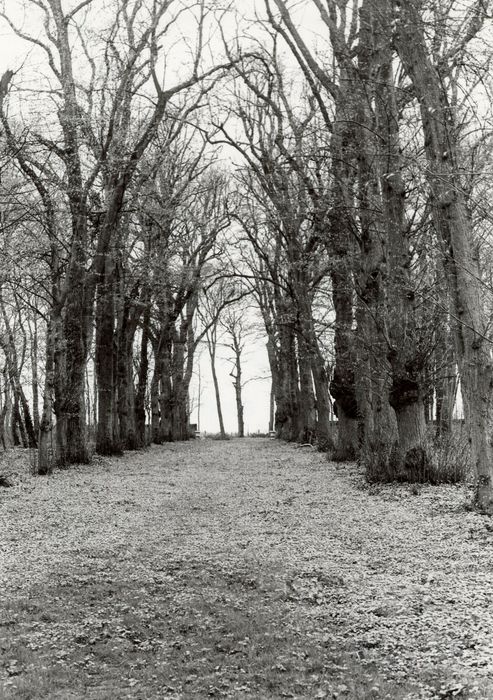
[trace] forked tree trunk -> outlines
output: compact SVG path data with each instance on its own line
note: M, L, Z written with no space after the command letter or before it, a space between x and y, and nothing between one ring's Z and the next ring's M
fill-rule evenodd
M431 464L430 460L425 417L425 404L424 371L428 353L416 322L418 311L415 307L414 285L410 274L411 256L407 222L405 218L405 200L406 192L402 174L401 151L399 133L399 117L394 84L392 38L392 0L380 0L379 4L371 6L367 20L373 25L369 30L377 57L378 66L375 87L375 109L376 127L379 137L377 146L380 150L379 169L383 216L386 233L388 269L387 296L387 312L389 335L391 346L388 353L392 376L392 384L389 398L396 415L398 435L395 458L399 477L411 481L427 481Z
M353 232L355 223L349 205L354 199L354 184L357 159L356 146L356 135L350 97L351 82L341 61L341 81L339 99L336 105L336 117L331 138L332 180L332 192L333 206L329 214L328 251L332 261L331 279L332 285L332 296L335 316L334 343L335 364L330 384L330 392L334 400L334 411L337 417L337 441L333 456L336 461L352 461L359 455L358 420L358 409L356 395L355 373L357 368L354 326L354 253Z
M0 291L0 302L6 333L0 338L0 342L6 359L6 364L14 398L13 427L14 440L26 447L37 447L37 436L34 427L28 402L22 386L20 373L22 369L19 365L19 361L14 337Z
M386 291L387 279L386 265L387 249L384 223L381 216L382 202L375 157L379 152L379 144L375 129L375 116L372 109L374 101L374 68L375 52L373 32L373 0L363 0L360 12L360 23L358 47L358 66L350 104L357 125L358 147L358 180L359 216L361 229L358 271L356 282L358 299L357 320L357 335L358 363L356 376L357 394L361 433L361 456L369 480L390 480L396 478L394 454L396 438L396 426L395 415L389 401L391 386L391 369L388 357L388 343L386 335L387 303Z

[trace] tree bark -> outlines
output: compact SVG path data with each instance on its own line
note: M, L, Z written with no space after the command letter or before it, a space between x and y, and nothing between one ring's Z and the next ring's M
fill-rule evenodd
M274 382L271 380L270 400L269 405L269 433L272 433L274 430L275 408L275 395Z
M358 48L358 66L356 75L351 71L355 81L350 104L357 125L358 151L357 156L359 217L360 227L359 256L356 279L357 299L357 363L356 384L362 461L365 465L367 476L370 480L392 480L395 475L393 454L396 440L396 424L395 415L389 401L391 388L391 368L388 358L388 339L386 335L386 321L387 303L386 236L381 233L386 230L380 214L382 203L375 160L379 151L375 131L375 121L372 105L374 101L374 73L373 0L364 0L360 10L360 22ZM340 59L345 62L347 58L344 54Z
M159 399L160 421L160 435L161 441L173 441L173 401L172 368L172 337L173 329L170 327L161 337L163 349L162 348L160 387Z
M0 343L5 355L9 378L11 384L14 397L13 427L14 443L17 439L22 443L24 447L37 447L37 436L34 427L28 402L23 389L21 381L19 361L14 337L0 289L0 304L6 332L4 336L0 339ZM19 440L17 437L17 426L19 430Z
M347 241L341 242L338 247L339 253L334 263L334 268L331 274L332 284L332 293L335 315L334 348L335 354L335 365L330 385L330 391L334 401L334 411L337 418L337 442L333 457L336 461L350 461L356 459L359 453L358 422L358 407L356 395L355 374L357 368L356 359L356 341L353 327L354 317L353 306L354 290L350 265L348 245ZM347 232L339 230L339 235L348 236ZM338 225L333 219L331 231Z
M226 434L223 417L221 399L219 384L216 368L216 331L214 327L212 330L212 336L208 334L207 338L210 360L211 370L213 381L219 426L220 434L221 438L225 439Z
M140 357L137 388L135 396L136 437L137 446L141 448L145 446L147 441L146 432L146 416L145 403L147 387L149 363L148 353L150 316L151 311L150 307L149 290L146 288L143 300L145 307L142 324L142 330L140 352Z
M399 130L399 115L394 86L392 36L392 12L393 0L380 0L378 7L372 6L368 20L372 25L371 31L377 63L375 87L375 114L379 153L378 165L382 202L382 212L386 234L388 274L387 291L387 314L390 346L388 354L392 378L389 400L396 413L399 440L396 447L397 469L400 477L410 481L424 481L429 477L430 460L426 428L424 374L430 343L426 349L417 324L418 311L415 307L415 293L410 271L411 265L411 256L407 222L405 216L405 200L406 192L402 174L402 163Z
M299 389L299 432L296 438L298 442L306 443L315 441L316 437L316 408L312 372L311 353L308 348L308 344L302 331L297 338Z
M42 413L39 430L38 459L38 463L37 470L40 475L48 474L52 471L54 464L54 458L52 442L53 436L53 400L55 389L55 346L56 342L55 333L55 325L52 317L49 319L46 335L45 385L44 384Z
M40 427L39 404L39 387L38 364L38 323L36 318L34 315L32 329L30 325L31 347L31 366L32 388L33 418L34 432L38 434Z
M162 437L160 421L160 382L163 372L162 366L163 362L159 346L159 342L153 338L154 362L153 375L152 375L150 391L151 407L151 441L155 444L162 444Z
M233 384L235 395L237 418L237 429L239 438L243 438L245 433L244 430L244 409L242 397L242 349L237 338L233 334L232 339L234 355L234 367L230 375L233 379Z
M188 396L188 386L186 386L185 369L185 349L188 328L187 319L182 319L179 331L175 331L173 347L173 353L171 369L172 373L172 384L173 388L172 399L171 434L173 440L181 441L189 439L187 402Z
M114 455L121 454L121 446L115 442L114 427L114 419L116 410L115 361L116 350L115 345L115 324L116 310L115 287L115 263L113 255L109 254L106 258L104 271L98 289L96 304L96 339L95 362L98 386L98 421L96 439L96 450L99 455Z
M293 317L284 301L281 307L278 322L278 329L277 368L275 429L279 438L289 441L296 441L300 434L299 380L295 338L293 327Z
M456 400L458 385L457 366L454 349L454 340L451 332L443 321L437 328L437 333L435 353L435 388L436 410L436 437L440 438L449 435L452 431L453 412Z
M484 312L480 269L475 246L472 222L459 174L457 136L458 132L453 108L449 101L443 81L427 50L422 16L416 0L396 3L399 9L396 28L395 44L405 69L413 84L420 107L428 166L426 172L429 184L434 225L442 244L446 275L451 296L453 313L456 318L456 346L467 427L471 440L472 461L476 474L476 504L482 512L493 514L493 448L491 441L493 426L493 365L488 338L488 320Z

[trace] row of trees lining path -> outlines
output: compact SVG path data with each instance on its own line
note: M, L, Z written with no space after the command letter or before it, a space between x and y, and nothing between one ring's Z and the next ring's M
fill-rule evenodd
M23 12L0 12L3 27L26 46L26 63L5 72L0 82L2 275L0 290L3 359L2 439L38 448L38 471L89 460L87 425L95 424L97 453L106 454L189 437L190 389L198 343L207 342L213 367L220 323L232 348L239 431L243 434L242 357L246 327L241 323L254 307L267 344L277 436L290 441L318 442L340 460L360 459L370 480L429 481L434 475L427 424L434 418L439 436L449 434L459 379L479 509L493 514L493 373L491 343L491 217L485 194L491 181L490 1L365 0L361 2L306 0L303 7L313 26L285 0L263 0L254 20L242 16L232 3L114 0L110 10L98 0L23 0ZM337 416L337 445L331 443L332 402Z

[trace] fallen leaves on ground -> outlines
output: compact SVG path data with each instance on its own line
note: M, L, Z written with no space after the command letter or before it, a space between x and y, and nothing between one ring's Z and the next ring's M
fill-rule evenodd
M355 465L330 465L322 454L260 438L224 442L204 440L162 446L43 477L19 479L17 485L0 493L0 600L0 697L41 699L184 698L228 697L233 698L493 698L493 537L491 520L466 509L468 490L458 486L422 487L417 495L406 485L367 486Z

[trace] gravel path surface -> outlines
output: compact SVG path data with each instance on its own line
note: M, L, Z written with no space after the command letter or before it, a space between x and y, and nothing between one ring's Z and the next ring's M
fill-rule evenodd
M407 485L367 486L355 465L335 465L313 450L262 439L224 441L203 440L167 445L39 478L23 478L16 487L0 491L0 698L237 698L493 698L493 528L491 520L468 510L465 486L422 487L416 496Z

